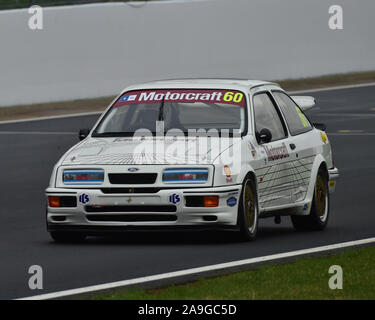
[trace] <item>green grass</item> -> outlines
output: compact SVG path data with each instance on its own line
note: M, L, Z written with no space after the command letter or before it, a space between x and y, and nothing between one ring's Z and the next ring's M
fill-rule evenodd
M366 247L358 249L350 249L338 254L315 257L300 258L293 262L265 265L253 270L230 274L213 278L203 279L186 284L169 286L164 288L151 289L133 288L95 295L91 299L98 300L108 299L117 300L143 300L196 299L200 300L211 299L259 300L270 299L375 299L375 247ZM340 265L343 270L343 290L329 290L328 282L331 275L327 271L331 265Z

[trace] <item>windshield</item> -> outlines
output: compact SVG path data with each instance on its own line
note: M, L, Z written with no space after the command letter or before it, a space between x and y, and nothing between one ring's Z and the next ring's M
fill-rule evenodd
M126 93L119 98L103 118L93 132L93 136L132 136L137 130L147 130L154 134L158 131L156 126L162 123L164 127L163 131L167 132L172 129L177 129L186 134L190 134L192 130L207 130L216 129L219 133L225 129L231 133L235 131L240 133L244 132L246 115L246 101L243 93L235 90L215 90L174 89L170 90L153 90L131 91Z

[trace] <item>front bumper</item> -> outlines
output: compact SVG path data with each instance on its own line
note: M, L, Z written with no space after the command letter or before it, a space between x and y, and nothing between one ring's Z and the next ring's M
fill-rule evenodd
M332 193L335 191L336 186L336 182L339 177L339 170L337 168L333 168L328 170L329 178L328 184L329 188L329 192Z
M172 189L162 189L154 193L104 193L99 189L79 189L49 188L45 191L47 196L65 196L76 197L77 203L75 207L47 207L47 225L49 231L57 230L106 231L114 231L128 229L151 229L178 228L223 227L236 226L239 197L241 192L241 184L223 187ZM187 196L219 196L219 203L217 207L189 207L186 203ZM105 207L105 212L100 212Z

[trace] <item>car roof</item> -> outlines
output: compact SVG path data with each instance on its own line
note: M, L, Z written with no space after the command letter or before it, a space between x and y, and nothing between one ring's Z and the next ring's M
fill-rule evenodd
M227 89L234 89L236 88L246 90L256 87L267 85L279 86L278 84L270 82L258 80L239 79L215 78L183 78L179 79L172 79L153 81L143 83L127 87L124 91L132 90L153 89L162 88L160 89L167 88L171 89L174 88L204 88Z

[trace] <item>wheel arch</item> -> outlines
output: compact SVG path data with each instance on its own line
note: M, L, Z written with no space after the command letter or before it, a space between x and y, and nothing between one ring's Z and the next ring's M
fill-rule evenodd
M311 170L311 177L307 193L306 200L311 202L313 198L315 185L316 183L317 175L320 168L323 168L326 175L328 178L328 168L327 163L324 158L321 154L319 154L315 157Z
M238 176L237 183L242 184L243 184L246 178L246 177L250 177L254 180L256 188L257 194L258 192L258 180L255 171L251 165L247 164L242 166L240 173Z

